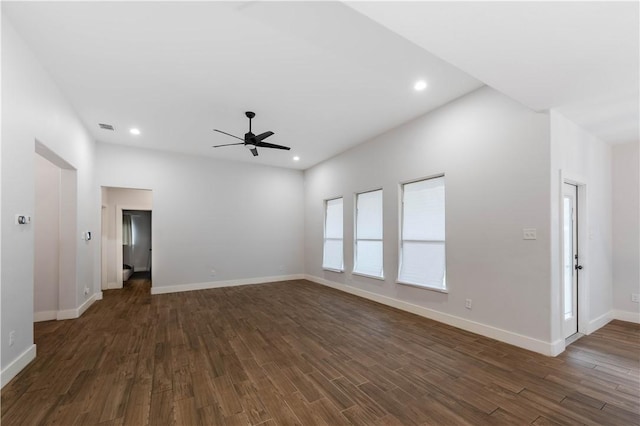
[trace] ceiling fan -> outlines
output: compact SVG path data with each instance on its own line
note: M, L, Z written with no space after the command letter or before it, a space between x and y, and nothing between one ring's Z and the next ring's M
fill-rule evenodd
M273 148L277 149L290 150L290 148L285 146L263 142L263 140L273 135L274 133L270 131L265 132L255 136L252 132L251 121L255 116L255 112L248 111L244 113L249 119L249 132L244 134L244 139L220 130L214 128L214 131L224 134L243 141L244 142L237 143L225 144L213 146L214 148L237 145L246 145L254 156L258 156L257 147L265 148Z

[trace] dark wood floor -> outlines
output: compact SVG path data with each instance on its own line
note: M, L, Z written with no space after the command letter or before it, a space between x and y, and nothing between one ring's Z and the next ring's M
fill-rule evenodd
M150 296L148 280L132 280L125 289L109 291L78 320L37 323L35 329L38 358L2 390L2 425L60 424L151 425L296 424L358 425L571 424L630 425L640 423L639 380L640 326L616 321L573 344L558 358L549 358L304 281L298 281Z

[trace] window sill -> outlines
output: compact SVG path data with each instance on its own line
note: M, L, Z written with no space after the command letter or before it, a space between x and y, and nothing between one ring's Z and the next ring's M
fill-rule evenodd
M328 268L326 267L321 268L325 271L333 272L338 273L344 273L344 270Z
M354 271L353 270L352 275L360 276L364 277L378 280L385 281L385 280L384 276L375 276Z
M409 283L400 281L396 281L397 284L414 287L422 289L441 293L448 294L448 289L444 289L430 286L412 283Z

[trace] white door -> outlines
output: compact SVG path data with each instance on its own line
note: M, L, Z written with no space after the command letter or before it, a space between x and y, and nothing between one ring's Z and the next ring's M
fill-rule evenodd
M578 285L579 273L582 268L579 264L578 243L578 233L577 186L565 182L563 192L563 281L564 303L563 307L564 315L564 337L567 338L578 332Z

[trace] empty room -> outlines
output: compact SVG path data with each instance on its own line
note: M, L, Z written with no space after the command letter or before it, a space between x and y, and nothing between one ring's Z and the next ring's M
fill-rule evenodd
M627 2L235 2L3 1L1 5L0 371L2 425L574 425L640 425L640 267L639 2Z

